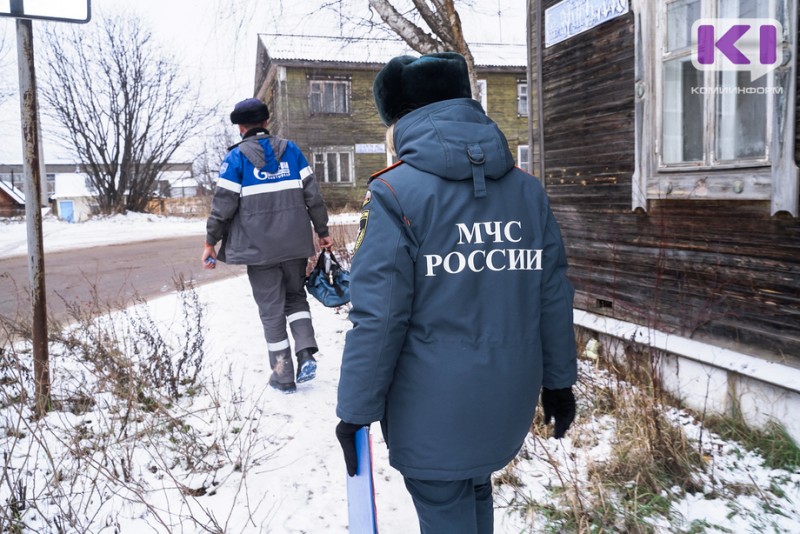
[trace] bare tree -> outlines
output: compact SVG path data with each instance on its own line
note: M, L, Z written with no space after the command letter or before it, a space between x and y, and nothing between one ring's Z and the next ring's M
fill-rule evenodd
M411 0L413 6L402 12L396 7L402 3L397 0L368 0L371 9L375 11L386 25L413 49L422 54L447 51L456 51L464 56L468 66L473 97L479 97L474 60L468 44L464 36L461 21L453 0Z
M11 46L14 40L8 38L8 34L4 33L0 35L0 71L3 75L0 78L0 106L15 93L11 82L17 77L9 75L12 71L12 61Z
M175 61L163 53L141 21L133 15L119 18L107 18L85 27L72 27L46 33L46 53L49 68L41 70L46 74L41 93L46 104L45 112L66 129L68 136L65 146L75 151L99 197L100 210L104 212L145 211L156 187L158 177L176 150L186 143L199 123L207 119L214 110L197 106L197 95L180 73Z
M195 157L192 172L204 194L213 193L221 164L227 153L229 148L237 142L234 130L228 122L221 120L210 132L204 140L199 154Z

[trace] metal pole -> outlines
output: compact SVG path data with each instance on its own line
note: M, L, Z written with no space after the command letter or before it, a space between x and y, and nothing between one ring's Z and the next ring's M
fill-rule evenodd
M27 231L28 259L32 310L32 335L36 406L36 414L44 415L50 406L50 388L49 359L47 337L44 258L43 249L41 205L42 161L41 139L39 134L38 105L34 61L34 50L31 20L17 19L17 37L20 103L22 120L25 205Z

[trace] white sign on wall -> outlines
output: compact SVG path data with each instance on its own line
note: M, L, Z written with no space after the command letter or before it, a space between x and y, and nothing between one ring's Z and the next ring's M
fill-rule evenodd
M78 23L88 23L91 17L90 0L0 0L0 17L10 17L30 19L37 19Z
M545 48L549 47L629 12L629 0L563 0L563 1L545 10Z
M381 154L386 151L386 147L384 143L376 143L372 144L355 144L355 152L359 154Z

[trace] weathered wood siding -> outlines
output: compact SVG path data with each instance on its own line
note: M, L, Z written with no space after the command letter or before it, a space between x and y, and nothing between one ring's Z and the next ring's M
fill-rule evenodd
M24 205L19 205L7 194L2 190L0 190L0 217L14 217L24 215L25 209Z
M634 27L632 12L543 50L542 79L544 128L545 184L567 245L571 279L577 290L576 307L756 354L775 355L800 364L800 222L796 219L770 216L769 202L715 201L651 201L647 213L631 213L632 177L634 166ZM558 2L546 0L545 9Z

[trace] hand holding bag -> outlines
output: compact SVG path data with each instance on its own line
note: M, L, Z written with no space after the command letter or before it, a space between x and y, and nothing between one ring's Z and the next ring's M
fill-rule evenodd
M350 291L349 287L350 277L349 271L342 268L330 250L322 250L319 256L315 267L306 280L306 290L326 307L335 307L344 305L350 301Z

